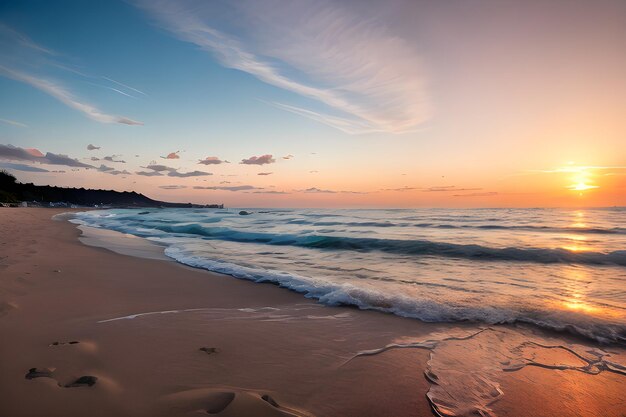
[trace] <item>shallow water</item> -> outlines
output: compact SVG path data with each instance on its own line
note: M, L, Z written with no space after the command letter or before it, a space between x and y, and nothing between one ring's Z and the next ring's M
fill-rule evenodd
M349 304L435 322L474 321L486 324L524 322L551 329L564 330L603 342L626 343L626 208L576 210L554 209L489 209L467 210L428 209L406 210L254 210L250 216L240 216L237 210L183 209L119 209L79 213L76 220L88 226L105 228L143 237L165 246L165 254L184 264L261 282L271 281L331 305Z

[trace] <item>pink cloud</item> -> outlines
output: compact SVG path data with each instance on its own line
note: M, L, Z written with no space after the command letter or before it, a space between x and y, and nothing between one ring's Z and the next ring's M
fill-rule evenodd
M247 159L242 159L241 164L255 165L259 165L270 164L275 162L275 160L271 154L264 154L266 155L258 156L251 156L251 157Z
M204 159L199 161L198 163L200 164L207 165L211 165L218 164L227 163L227 161L223 161L221 160L217 157L213 156L209 156Z
M44 155L42 152L35 148L24 148L25 151L29 154L35 157L44 157Z
M178 159L181 157L177 154L181 151L175 151L177 152L172 152L170 153L166 156L160 158L167 159Z

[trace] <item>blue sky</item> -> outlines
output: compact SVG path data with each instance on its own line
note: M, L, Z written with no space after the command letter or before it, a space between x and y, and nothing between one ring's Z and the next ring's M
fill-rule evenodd
M24 1L0 4L0 144L68 156L95 167L59 172L41 161L7 159L4 166L24 180L50 184L138 190L156 198L201 202L223 201L230 205L380 206L519 205L532 194L533 203L555 192L506 180L528 171L553 169L573 161L581 166L621 167L626 164L622 142L626 129L618 110L624 106L626 56L625 3L605 0L594 5L561 1L547 3L510 2L506 4L485 1L436 3L397 0L385 5L374 2L194 1ZM135 174L151 168L162 164L179 174L146 176ZM270 154L272 162L261 165L240 163L243 159ZM41 164L48 172L17 169L15 163ZM582 203L560 194L547 204ZM198 164L209 156L230 163ZM608 204L616 201L614 192L598 200ZM435 196L423 192L434 187L444 191ZM175 176L198 171L208 175ZM101 149L86 150L89 143Z

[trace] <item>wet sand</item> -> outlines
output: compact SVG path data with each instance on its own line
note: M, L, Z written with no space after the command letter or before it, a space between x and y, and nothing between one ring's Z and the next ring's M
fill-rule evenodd
M80 243L81 231L67 221L52 221L51 216L68 210L4 208L0 212L0 416L260 416L433 416L428 393L442 415L480 412L501 416L623 416L626 412L625 350L614 346L598 346L562 335L547 335L525 327L434 324L354 308L326 307L273 285L257 284L186 267L149 252L154 259L143 259ZM551 345L527 344L527 340L540 340Z

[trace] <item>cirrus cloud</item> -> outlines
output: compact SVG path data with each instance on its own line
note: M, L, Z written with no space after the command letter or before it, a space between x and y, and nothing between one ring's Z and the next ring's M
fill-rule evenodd
M348 133L391 132L397 133L411 131L430 117L430 101L425 87L426 81L420 57L410 44L370 16L361 15L358 8L349 2L275 0L267 2L244 0L237 2L214 2L198 3L192 0L135 0L134 4L155 19L156 23L179 39L193 44L216 57L223 66L248 73L263 82L313 100L325 106L323 112L280 103L273 103L278 107L336 128Z
M91 119L103 123L116 123L130 125L143 125L143 123L126 117L108 114L103 112L95 106L80 100L64 86L57 82L50 80L30 75L23 72L11 69L0 65L0 74L6 77L29 85L55 98L67 106L82 113Z

